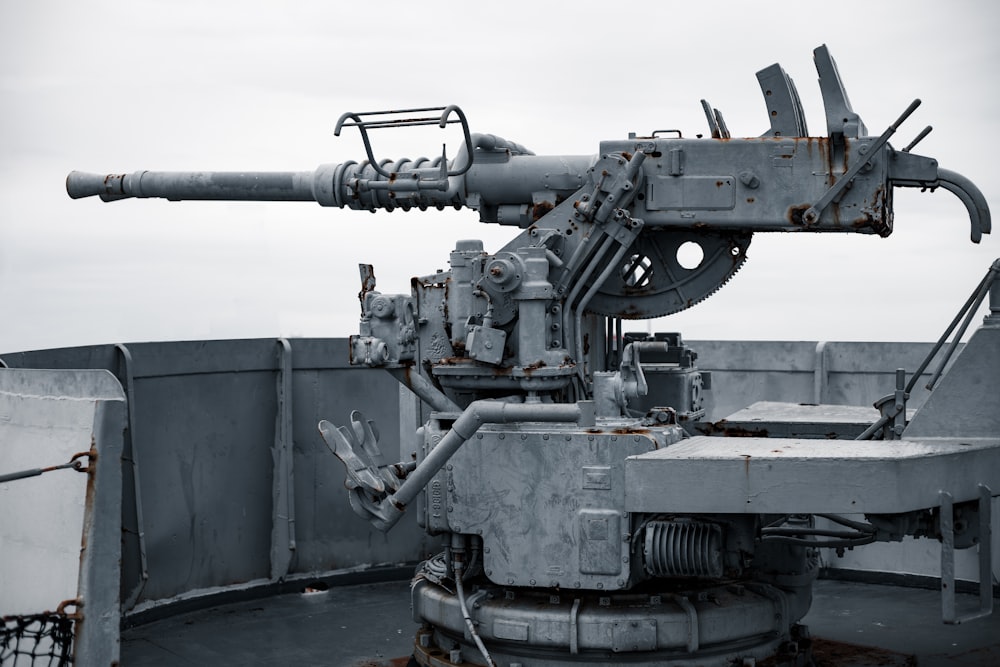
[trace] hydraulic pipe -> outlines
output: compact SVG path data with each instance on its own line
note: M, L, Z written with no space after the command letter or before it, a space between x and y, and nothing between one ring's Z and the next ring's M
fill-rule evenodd
M388 496L380 505L378 518L371 521L379 530L387 531L401 518L406 508L465 442L472 438L478 429L486 423L537 422L574 422L581 425L593 425L595 418L594 403L589 401L567 404L512 403L490 400L479 400L470 404L454 423L452 427L407 478L396 492Z
M398 381L412 391L422 400L435 410L441 412L461 412L461 408L444 394L417 370L411 367L389 368L388 372Z

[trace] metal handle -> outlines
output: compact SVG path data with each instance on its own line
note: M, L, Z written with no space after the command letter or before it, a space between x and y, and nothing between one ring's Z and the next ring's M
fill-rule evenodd
M460 176L468 171L473 161L473 145L466 116L456 104L443 107L429 107L356 113L348 112L341 115L335 127L334 135L339 136L343 127L357 127L361 135L370 164L377 173L387 179L392 179L396 174L385 171L374 156L368 133L372 129L436 125L443 129L449 124L460 123L463 130L467 160L462 168L452 171L447 170L447 161L444 148L442 152L440 179L425 180L417 187L429 189L447 189L447 180L442 185L440 181L449 177ZM425 116L409 117L409 114L419 114L442 111L441 116ZM380 117L372 120L363 117ZM458 119L450 118L453 113Z

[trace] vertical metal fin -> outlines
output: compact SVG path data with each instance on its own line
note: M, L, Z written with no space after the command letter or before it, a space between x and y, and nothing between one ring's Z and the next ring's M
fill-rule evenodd
M793 81L779 64L774 64L756 73L757 78L765 101L771 128L763 136L778 136L799 137L808 136L806 122L800 99Z
M814 60L819 78L819 84L824 102L829 137L840 136L852 138L867 136L868 130L858 114L854 112L843 84L836 64L826 45L822 45L814 50Z

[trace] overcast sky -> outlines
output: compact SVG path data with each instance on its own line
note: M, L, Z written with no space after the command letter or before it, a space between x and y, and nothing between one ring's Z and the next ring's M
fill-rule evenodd
M600 141L670 127L691 135L706 132L701 97L721 109L734 136L757 136L769 127L754 72L779 61L797 84L813 136L826 133L811 49L828 44L855 109L876 136L917 96L924 102L892 142L900 148L929 123L935 131L915 150L972 179L998 209L1000 173L996 166L1000 5L992 2L594 2L249 2L173 1L74 2L0 0L0 308L0 352L110 342L289 336L345 336L357 331L358 262L374 263L381 292L408 292L409 277L447 268L448 253L458 238L480 238L494 251L515 231L481 224L475 211L371 214L301 203L263 204L71 201L64 192L64 178L71 169L104 173L140 170L302 170L364 156L356 136L333 137L334 122L342 112L459 103L475 132L490 132L521 143L539 154L593 154ZM896 190L895 233L887 239L860 235L756 234L744 269L714 297L685 313L653 324L654 330L681 330L687 338L810 340L934 340L1000 252L1000 232L972 246L965 209L951 194ZM377 136L384 157L415 157L440 151L441 136L433 129Z

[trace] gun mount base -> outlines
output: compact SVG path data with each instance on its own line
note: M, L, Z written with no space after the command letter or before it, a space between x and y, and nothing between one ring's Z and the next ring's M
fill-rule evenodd
M651 587L647 592L610 593L557 590L532 590L496 587L484 581L467 596L467 606L474 625L496 665L529 665L541 667L567 667L583 664L613 664L641 667L669 665L674 667L747 665L768 658L776 658L775 666L808 665L803 628L795 623L807 610L811 597L810 585L791 590L762 583L698 584L686 586ZM458 597L441 586L419 577L412 585L412 602L415 620L425 623L416 635L414 659L422 666L485 665L485 659L470 637L465 627Z

